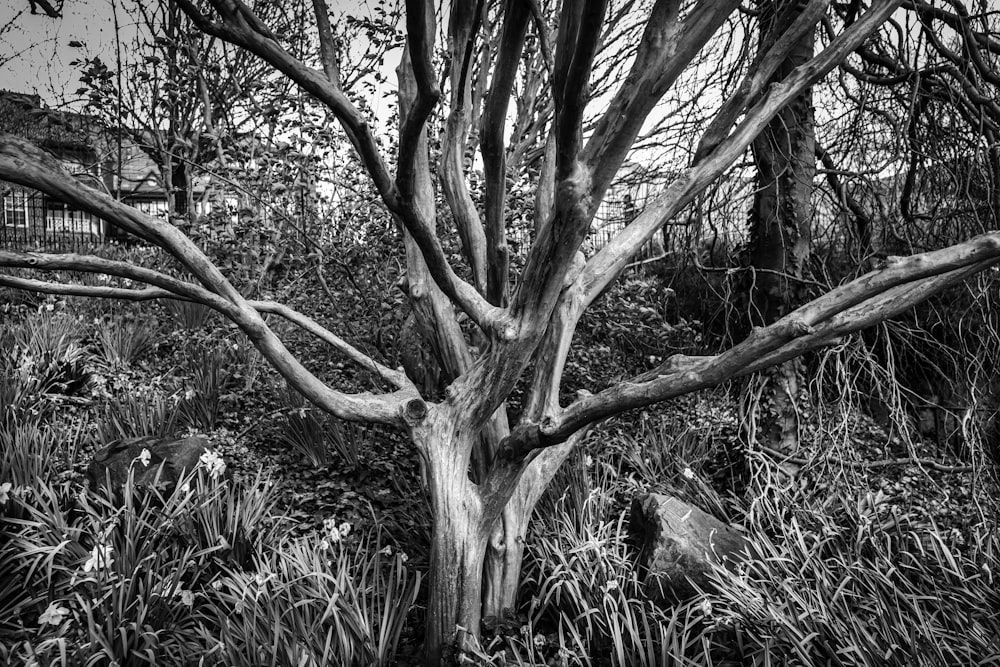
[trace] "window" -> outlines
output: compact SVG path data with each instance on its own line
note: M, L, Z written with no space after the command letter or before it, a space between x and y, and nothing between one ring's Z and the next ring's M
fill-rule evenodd
M94 234L96 219L89 213L71 207L61 202L55 201L48 201L46 215L46 228L55 232L62 232L88 234Z
M166 217L168 212L168 206L166 200L139 200L132 203L133 206L142 212L146 214L155 216Z
M3 195L3 225L9 227L27 227L28 221L28 196L26 192L20 191L11 191Z

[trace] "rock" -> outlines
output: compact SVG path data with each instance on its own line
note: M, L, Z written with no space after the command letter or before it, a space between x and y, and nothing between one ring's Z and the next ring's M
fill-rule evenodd
M167 493L171 492L185 471L193 470L202 454L207 450L208 442L199 436L180 439L167 439L148 436L132 439L115 441L97 451L87 469L87 477L93 489L106 484L109 479L113 490L119 490L127 480L130 465L134 471L134 482L136 486L158 486ZM144 449L150 453L148 466L139 459Z
M702 590L713 590L707 575L713 562L731 565L744 557L745 540L741 533L707 513L672 496L657 494L649 494L633 500L631 516L631 531L638 537L640 548L639 563L644 575L645 592L653 602L669 605L691 597L697 593L695 585Z

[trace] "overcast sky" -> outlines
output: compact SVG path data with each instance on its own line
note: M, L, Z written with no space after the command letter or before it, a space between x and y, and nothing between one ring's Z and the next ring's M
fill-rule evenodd
M28 12L28 0L0 0L0 26L8 26L0 38L0 88L14 91L39 94L48 104L59 104L66 93L73 93L78 87L79 72L68 64L83 54L84 49L69 47L71 40L85 43L89 53L114 53L114 27L110 0L65 0L62 19L52 19L41 14L33 15ZM119 3L119 16L127 19Z
M127 9L132 0L64 0L62 19L52 19L42 14L32 15L28 10L30 0L0 0L0 89L39 94L48 105L59 106L79 88L79 69L70 65L71 61L87 56L98 55L110 68L115 61L115 35L114 8L117 8L122 41L127 43L135 32ZM369 13L369 3L365 0L327 0L333 10L346 10L357 15ZM71 41L85 44L83 48L70 46Z

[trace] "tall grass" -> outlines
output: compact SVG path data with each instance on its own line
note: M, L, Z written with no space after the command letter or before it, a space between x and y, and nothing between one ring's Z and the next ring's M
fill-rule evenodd
M841 483L841 491L818 494L780 485L779 480L764 476L752 481L747 503L726 499L723 507L745 531L752 556L733 573L719 566L712 571L713 589L671 608L657 608L646 599L625 522L622 498L651 488L636 478L636 471L644 466L662 471L657 490L678 493L708 510L718 498L684 475L683 451L649 452L653 444L617 439L615 448L635 447L615 463L572 456L553 484L564 493L542 498L526 554L518 617L506 620L488 637L482 660L500 664L661 665L768 665L919 666L1000 664L1000 537L994 525L982 523L962 536L893 512L883 496Z
M740 658L743 664L814 664L879 666L1000 664L1000 584L995 577L1000 567L1000 538L993 527L983 526L970 536L971 544L961 548L932 524L912 528L880 508L879 498L867 497L857 501L836 495L821 511L788 508L775 498L766 498L752 511L749 534L752 556L737 575L718 568L714 575L720 590L710 597L716 623L737 630L742 648Z
M365 433L361 426L340 420L330 415L325 414L307 405L303 397L289 387L286 393L286 404L289 408L285 418L285 424L282 434L282 441L305 458L316 467L326 466L334 461L331 454L335 454L348 469L355 470L361 465L360 454L364 441Z
M175 436L181 425L177 408L168 397L139 394L126 394L118 398L109 400L97 411L96 432L97 442L104 444L114 441L149 436L168 438Z
M149 324L130 318L123 318L119 317L97 325L95 331L96 347L102 361L111 368L123 368L128 367L138 361L156 345L157 333Z
M180 423L190 427L211 430L215 428L221 411L222 401L231 388L232 375L228 355L222 348L217 347L209 350L199 350L194 353L189 369L190 382L178 389L177 417Z
M668 609L659 608L646 599L637 569L626 522L627 513L617 495L628 482L618 468L599 463L587 467L582 457L573 457L561 475L566 476L565 494L544 504L527 551L522 584L522 626L515 632L497 638L485 647L487 654L501 647L516 664L568 664L591 665L711 665L713 646L705 634L700 601L693 601Z
M398 642L419 587L420 575L407 569L399 555L385 555L377 533L348 548L324 543L318 536L286 541L280 547L258 555L249 570L227 569L217 580L217 591L199 610L206 620L226 618L220 634L205 637L206 643L215 638L226 665L253 667L263 663L293 667L301 665L365 665L380 666L393 664ZM216 624L208 621L202 625L207 628Z
M206 305L196 302L168 299L163 301L163 305L179 328L189 331L199 330L206 326L214 311Z
M168 497L128 483L121 499L111 497L104 489L91 492L72 483L35 479L7 494L0 503L0 659L6 664L83 665L328 665L391 665L408 614L416 598L421 576L407 569L402 558L383 551L379 533L340 548L315 537L292 539L277 508L279 491L270 479L259 476L242 484L223 483L199 468L182 480ZM12 473L9 467L0 470L4 480Z

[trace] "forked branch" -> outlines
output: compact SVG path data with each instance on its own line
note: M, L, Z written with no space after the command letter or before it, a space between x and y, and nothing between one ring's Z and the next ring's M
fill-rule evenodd
M991 232L949 248L893 260L889 266L856 279L807 304L769 326L756 329L742 342L719 355L700 357L673 356L655 369L602 391L579 399L562 411L539 422L520 425L502 445L502 453L509 458L521 459L534 449L558 444L588 424L627 410L646 406L755 372L830 344L838 339L902 312L968 277L1000 263L1000 232Z

